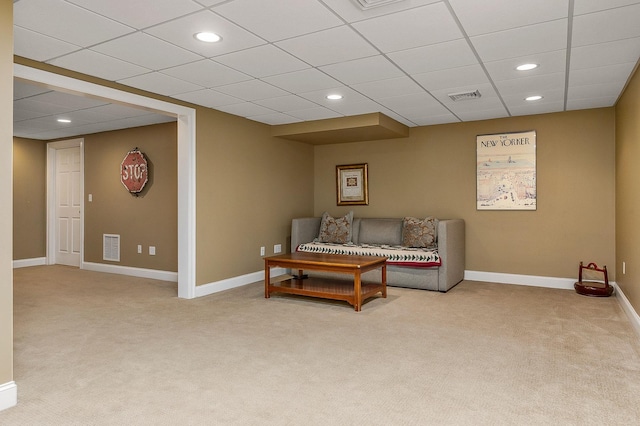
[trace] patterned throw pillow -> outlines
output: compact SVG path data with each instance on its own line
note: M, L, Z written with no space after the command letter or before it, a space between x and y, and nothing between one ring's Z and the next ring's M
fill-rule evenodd
M334 218L326 212L323 213L321 221L320 230L318 238L319 242L343 244L351 242L352 236L352 229L353 211L350 211L348 214L340 218Z
M424 220L411 217L405 217L403 221L402 237L403 241L403 246L409 247L430 248L436 247L438 218L428 217Z

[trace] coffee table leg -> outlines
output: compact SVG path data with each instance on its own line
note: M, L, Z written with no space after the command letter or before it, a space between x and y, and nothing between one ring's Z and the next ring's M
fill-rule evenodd
M357 311L361 311L361 302L362 304L361 295L361 274L359 270L355 272L354 279L354 309Z
M387 289L386 262L382 267L382 294L383 298L386 298L387 296Z
M265 298L270 298L269 286L270 282L270 269L268 260L265 260Z

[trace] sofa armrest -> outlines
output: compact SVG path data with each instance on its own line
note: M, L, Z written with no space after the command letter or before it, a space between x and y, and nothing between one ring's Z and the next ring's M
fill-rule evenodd
M306 217L304 218L295 218L292 220L291 237L291 253L295 252L297 247L301 244L311 242L318 236L321 222L321 217Z
M438 226L438 251L443 264L439 267L438 290L444 293L464 279L465 260L465 222L461 219L451 219L449 220L440 220Z

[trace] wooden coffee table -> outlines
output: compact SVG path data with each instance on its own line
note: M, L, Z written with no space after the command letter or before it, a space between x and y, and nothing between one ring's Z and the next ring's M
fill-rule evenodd
M386 257L369 256L336 255L299 252L274 256L264 258L265 264L265 298L269 298L272 293L284 293L346 301L354 307L355 311L361 311L362 302L380 292L385 299L387 297L386 278ZM353 275L353 282L342 280L304 276L304 270L312 270L343 273ZM298 275L293 276L293 278L275 283L271 283L270 272L271 267L283 267L298 271ZM362 283L361 274L381 267L381 283Z

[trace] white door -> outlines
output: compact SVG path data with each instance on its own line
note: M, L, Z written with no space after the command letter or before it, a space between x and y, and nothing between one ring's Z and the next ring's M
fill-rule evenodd
M59 264L80 267L81 241L81 163L80 146L68 148L56 149L56 167L55 186L56 190L55 201L56 245L55 262Z

